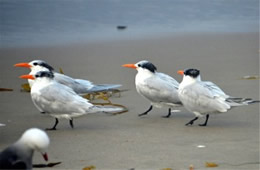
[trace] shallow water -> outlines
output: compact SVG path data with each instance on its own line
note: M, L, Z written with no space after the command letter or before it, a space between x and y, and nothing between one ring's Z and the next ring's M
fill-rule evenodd
M40 46L60 44L66 44L78 42L100 41L118 39L131 39L141 37L180 32L257 32L259 19L259 0L164 0L160 1L154 0L75 0L0 0L0 12L1 20L0 24L1 34L1 47L21 47ZM118 25L128 26L123 30L116 29Z

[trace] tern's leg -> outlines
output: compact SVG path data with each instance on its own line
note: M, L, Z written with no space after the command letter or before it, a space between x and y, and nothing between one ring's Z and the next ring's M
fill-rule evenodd
M153 106L151 105L148 110L143 113L138 115L139 116L147 115L149 111L150 112L152 110Z
M73 121L73 119L70 119L70 124L71 128L74 128Z
M46 130L56 130L56 127L59 122L57 118L55 118L55 123L53 127L51 128L46 128Z
M192 125L194 122L195 121L199 118L197 117L196 117L190 121L185 125L187 126L188 125Z
M171 116L171 108L169 108L168 114L165 116L163 116L161 117L168 118Z
M209 118L209 114L207 114L206 117L205 123L203 124L199 124L199 126L207 126L207 123Z

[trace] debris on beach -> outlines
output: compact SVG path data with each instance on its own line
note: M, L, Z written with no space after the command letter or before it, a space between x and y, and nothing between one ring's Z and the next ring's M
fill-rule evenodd
M248 76L244 76L240 79L247 80L259 80L260 78L258 75L252 75L254 76L246 75Z
M83 170L93 170L97 168L93 165L89 166L87 166L82 169Z
M92 100L98 99L102 99L106 101L110 102L109 98L110 96L110 94L105 92L92 92L94 93L89 93L85 95L81 96L91 101Z
M36 168L40 168L53 167L57 165L61 164L61 162L53 162L55 163L41 164L34 164L33 167Z
M116 115L128 112L128 108L126 106L122 105L109 102L107 103L91 103L95 105L108 106L117 107L122 108L122 111L120 112L113 113L113 115Z
M127 28L127 26L122 25L118 25L117 28L119 30L123 30Z
M127 112L128 112L128 110L126 106L118 104L113 103L108 99L111 97L118 95L117 97L121 97L121 92L123 91L127 91L125 90L118 90L117 89L110 91L96 92L90 93L83 96L81 97L83 97L91 101L92 101L91 103L95 105L108 106L119 107L123 109L121 112L117 112L116 114L113 115L121 114ZM101 99L105 101L106 101L106 103L100 102L93 102L95 100L99 100L97 99Z
M1 92L6 91L13 91L13 89L9 88L0 88L0 90Z
M21 85L21 89L22 87L21 91L24 92L30 92L31 89L29 83L25 83Z
M203 145L198 145L197 148L205 148L207 146Z
M109 99L111 97L116 97L120 98L121 96L121 92L127 91L128 90L123 90L113 89L115 90L104 91L98 92L94 92L86 94L81 97L83 97L89 100L93 100L100 99L110 102Z
M0 127L6 126L6 124L4 124L0 123Z
M59 72L62 74L64 74L63 70L61 69L63 68L59 68Z
M171 168L164 168L161 170L174 170Z
M205 167L210 167L210 168L214 167L218 167L218 164L217 164L213 162L206 162L205 165Z

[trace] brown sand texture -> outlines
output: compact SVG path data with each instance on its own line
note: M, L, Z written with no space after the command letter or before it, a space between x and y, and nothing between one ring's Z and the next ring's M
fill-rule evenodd
M209 162L217 163L219 169L259 169L259 104L235 108L225 113L211 116L206 128L197 125L205 120L200 118L193 126L184 126L188 121L194 118L193 114L184 109L167 119L161 117L167 114L168 108L154 109L146 116L138 118L138 114L148 109L150 103L136 92L135 85L135 77L136 71L121 67L122 64L135 63L141 60L148 60L157 66L159 72L163 72L170 75L180 82L182 78L177 73L178 69L193 68L200 69L203 80L212 81L222 88L227 94L237 97L247 97L259 100L259 80L242 80L242 76L253 75L259 75L259 33L193 33L150 38L66 45L62 46L0 49L1 60L0 65L0 88L11 88L15 91L7 92L0 92L0 122L7 125L0 128L0 146L1 150L18 139L25 130L32 127L44 128L51 127L54 122L53 118L39 113L33 104L29 93L21 92L19 86L27 81L17 78L21 75L29 73L28 69L12 67L17 62L28 62L35 59L41 59L46 61L56 69L62 68L66 74L75 78L87 79L97 84L107 83L122 84L121 89L129 90L121 93L121 97L112 97L111 102L128 106L129 112L114 116L102 114L92 114L81 117L74 120L75 128L71 129L67 120L61 120L56 131L47 131L51 141L48 151L50 162L62 162L61 164L49 169L81 169L88 166L94 166L98 169L162 169L166 168L177 169L188 169L192 165L195 169L207 169L204 163ZM33 159L34 164L45 163L40 154L36 152Z

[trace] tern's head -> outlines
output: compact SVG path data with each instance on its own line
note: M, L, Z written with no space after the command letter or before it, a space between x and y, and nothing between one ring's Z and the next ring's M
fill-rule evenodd
M29 149L34 151L34 150L38 151L42 154L44 159L47 161L48 161L48 156L46 152L47 149L49 145L50 141L49 137L48 136L44 131L37 128L33 128L26 130L18 141L17 143L23 147L25 148L29 148Z
M121 66L126 67L127 67L135 69L137 69L137 71L141 71L145 70L150 72L155 73L157 69L156 66L154 66L151 62L144 60L142 61L140 61L135 64L125 64Z
M53 79L54 78L54 74L52 72L48 71L41 71L34 74L30 75L23 75L18 78L26 79L30 79L32 80L45 78L49 79Z
M189 76L195 78L195 79L200 75L200 71L196 69L187 69L184 71L184 74L185 76Z
M195 69L185 69L187 70L182 71L184 70L180 70L179 69L178 74L183 75L183 81L181 82L186 82L183 84L189 84L197 81L201 81L200 72L199 70Z
M52 71L54 70L53 67L52 67L44 61L42 60L34 60L28 63L18 63L13 66L18 67L24 67L29 68L33 71L35 72L42 71Z
M184 70L180 70L179 69L178 74L185 76L186 78L187 76L193 78L194 79L198 79L199 78L200 80L200 71L196 69L185 69L187 70L182 71Z

